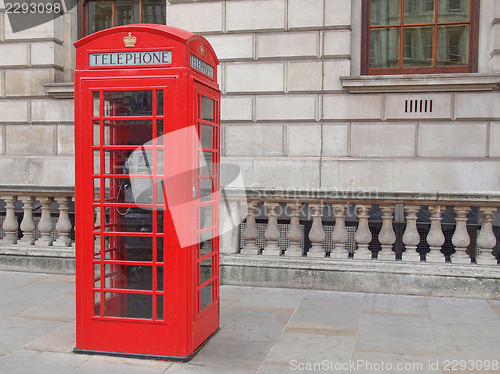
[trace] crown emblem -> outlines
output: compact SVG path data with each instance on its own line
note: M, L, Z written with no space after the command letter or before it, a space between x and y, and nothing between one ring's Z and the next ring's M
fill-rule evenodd
M204 49L203 43L200 47L200 53L202 57L204 57L205 51L205 47Z
M137 39L137 37L133 36L131 36L131 32L129 32L128 35L123 38L124 44L126 48L131 48L135 46Z

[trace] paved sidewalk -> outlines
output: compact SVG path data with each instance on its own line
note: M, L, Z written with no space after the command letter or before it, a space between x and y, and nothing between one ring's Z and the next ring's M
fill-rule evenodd
M221 330L189 364L99 356L78 355L71 352L75 344L74 276L8 272L0 271L0 373L86 373L124 374L131 373L198 373L209 374L326 372L343 373L500 373L500 301L336 292L230 286L221 286Z

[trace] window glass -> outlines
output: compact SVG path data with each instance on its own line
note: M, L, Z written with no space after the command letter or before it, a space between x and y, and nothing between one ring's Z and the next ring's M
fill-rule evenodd
M140 21L139 14L140 16L139 2L132 0L121 0L115 2L114 19L115 21L114 26L126 25L127 24L139 23Z
M438 28L437 59L437 64L442 66L459 65L468 64L469 46L468 40L469 32L469 26L444 26Z
M363 56L362 74L398 74L462 72L477 72L477 57L479 0L365 0L363 4L363 13L364 21L368 23L363 40L362 52Z
M389 29L375 29L370 32L370 67L375 68L385 68L398 67L399 63L399 28L391 28Z
M399 10L400 0L376 0L371 2L371 8L370 21L372 26L379 25L394 25L400 23L399 16L400 12Z
M88 3L88 33L90 34L113 26L112 14L113 2L111 1L92 1Z
M432 66L433 40L433 28L429 27L413 27L404 29L403 46L403 67L428 66Z
M138 23L166 24L166 0L111 0L103 1L91 0L84 2L84 10L86 22L85 29L81 31L81 37L86 35L115 26Z

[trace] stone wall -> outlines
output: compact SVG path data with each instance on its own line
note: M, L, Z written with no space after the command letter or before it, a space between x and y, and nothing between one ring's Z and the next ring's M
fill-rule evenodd
M219 75L222 92L223 155L225 160L241 166L247 185L266 187L316 187L345 189L376 188L384 190L439 191L489 191L498 190L500 146L500 117L498 85L500 68L500 0L481 0L479 51L479 73L432 76L392 77L381 79L359 77L361 40L361 8L358 0L169 0L167 4L167 24L203 34L213 44L220 59ZM76 9L53 22L13 34L5 11L4 2L0 0L0 171L3 184L73 185L74 154L73 141L73 100L63 95L55 99L46 84L72 81L76 32ZM408 104L415 101L432 104L432 111L408 112Z
M500 1L482 0L481 7L479 74L436 75L434 82L428 82L426 76L363 81L364 88L353 90L343 78L360 76L361 10L360 1L318 0L277 0L177 1L171 0L167 8L167 24L204 34L213 45L221 61L219 70L222 92L223 153L226 161L238 164L242 169L248 185L267 187L318 187L343 189L376 188L384 190L439 191L497 191L500 174L497 165L500 149L500 111L498 104L499 94L493 90L499 81L498 51L499 35L496 14L500 14ZM429 104L428 111L409 112L408 104L416 101ZM464 88L464 78L470 82Z
M73 99L55 99L47 94L45 85L58 82L71 82L73 78L74 64L74 49L72 44L76 39L76 19L75 10L48 23L26 30L14 33L5 10L4 2L0 1L0 171L2 177L1 184L70 185L74 185L74 138L73 134L74 108Z

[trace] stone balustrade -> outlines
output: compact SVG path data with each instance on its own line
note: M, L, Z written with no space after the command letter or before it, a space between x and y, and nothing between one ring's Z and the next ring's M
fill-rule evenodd
M48 187L26 186L0 186L0 248L0 256L2 256L2 264L11 269L12 262L18 264L20 269L32 268L33 270L54 271L60 270L70 272L74 271L72 267L74 262L74 242L72 238L73 225L69 213L71 204L74 198L74 188L54 186ZM53 266L57 259L62 260L64 270L57 266ZM38 260L43 259L42 264L32 265ZM27 266L21 264L26 262L30 262Z
M497 245L500 229L493 224L500 202L500 194L418 193L384 193L376 191L319 191L251 189L244 191L225 191L233 210L238 210L243 219L240 240L232 240L236 248L226 247L230 241L223 241L222 252L271 258L279 256L323 259L327 261L337 261L348 260L417 262L458 264L497 265L500 254Z

